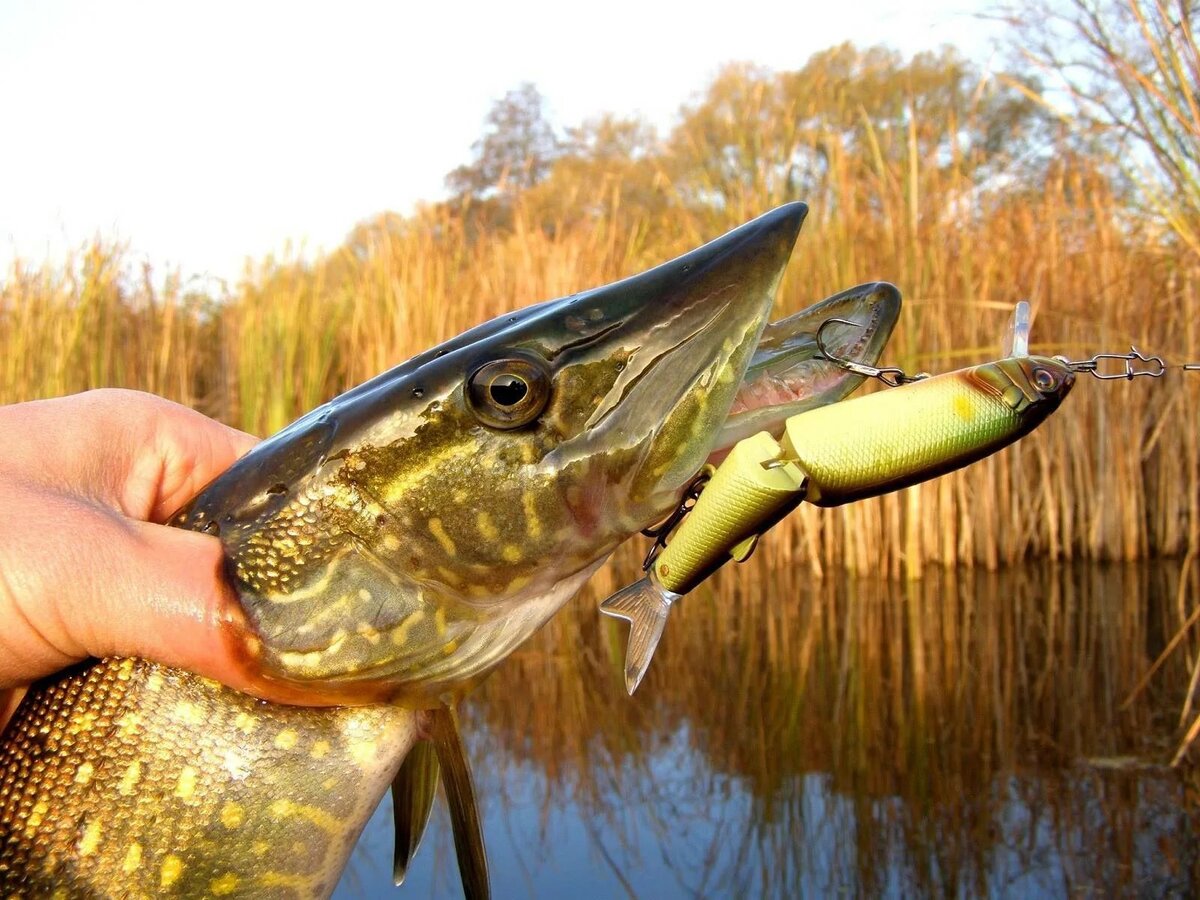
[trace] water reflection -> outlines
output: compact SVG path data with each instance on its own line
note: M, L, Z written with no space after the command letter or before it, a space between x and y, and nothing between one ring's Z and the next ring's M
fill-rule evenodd
M692 595L674 614L646 681L632 701L624 695L621 671L624 637L620 624L597 616L593 595L563 613L474 695L464 717L479 785L497 897L805 896L827 894L956 895L1195 894L1200 885L1196 808L1190 788L1167 769L1189 672L1184 652L1173 657L1126 712L1120 705L1187 613L1197 584L1180 584L1178 565L1032 568L996 574L931 572L922 582L811 581L766 558L721 576ZM440 812L402 895L390 889L391 811L381 808L362 840L337 896L459 896L448 823Z

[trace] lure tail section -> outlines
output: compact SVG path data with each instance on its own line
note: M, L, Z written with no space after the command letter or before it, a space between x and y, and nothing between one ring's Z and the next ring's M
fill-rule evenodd
M629 621L630 629L626 658L625 681L627 692L632 695L643 679L664 630L672 603L681 596L662 587L651 573L646 577L620 590L602 602L599 608L603 614Z
M762 432L737 443L703 490L694 507L683 520L666 547L650 564L645 578L611 596L600 605L601 613L628 620L631 624L625 674L627 691L632 694L640 684L663 632L671 605L731 558L741 561L748 557L758 537L804 499L805 474L793 464L781 458L782 448L769 434Z

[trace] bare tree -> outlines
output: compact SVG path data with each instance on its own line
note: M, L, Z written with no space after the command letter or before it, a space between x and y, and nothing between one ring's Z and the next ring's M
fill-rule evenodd
M1195 35L1200 6L1187 0L1029 0L1003 8L1000 13L1014 28L1014 48L1040 73L1041 86L1026 81L1022 88L1055 110L1082 135L1097 138L1095 145L1104 149L1115 167L1126 176L1150 212L1161 218L1191 251L1200 256L1200 52Z

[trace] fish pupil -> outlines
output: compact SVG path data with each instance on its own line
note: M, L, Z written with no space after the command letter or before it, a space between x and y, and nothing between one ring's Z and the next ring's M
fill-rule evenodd
M497 378L490 384L489 391L492 398L497 404L507 407L513 406L520 402L525 397L529 390L528 386L524 380L514 375L505 375Z
M1053 389L1055 382L1053 374L1044 369L1037 369L1034 374L1034 381L1037 388L1044 391Z

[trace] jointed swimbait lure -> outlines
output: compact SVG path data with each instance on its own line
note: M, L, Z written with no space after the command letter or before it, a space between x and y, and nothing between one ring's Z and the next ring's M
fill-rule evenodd
M1018 356L941 375L806 412L787 419L781 442L763 431L738 443L713 475L665 547L649 564L646 577L602 601L601 612L631 622L626 661L626 686L631 695L644 676L665 625L672 604L730 559L745 560L759 537L803 500L819 506L834 506L895 490L950 472L1001 449L1029 433L1055 411L1074 383L1074 373L1064 361L1045 357Z

